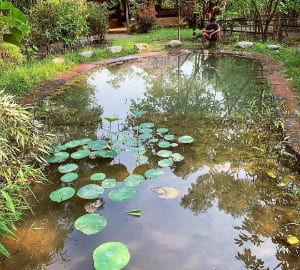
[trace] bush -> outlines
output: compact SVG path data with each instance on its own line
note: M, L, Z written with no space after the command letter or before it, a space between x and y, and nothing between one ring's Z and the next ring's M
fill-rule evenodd
M139 28L141 32L141 33L145 33L152 29L155 23L155 13L149 9L149 7L145 4L141 4L139 8L135 11L135 19Z
M181 14L184 21L188 24L189 28L196 28L196 23L197 23L195 11L195 4L192 2L187 1L186 3L185 0L182 4L181 9Z
M101 4L92 2L88 2L87 5L87 14L88 12L87 21L88 25L90 29L90 34L95 35L99 36L98 37L97 39L101 42L104 40L105 34L108 29L108 25L109 11L106 4L105 3Z
M50 51L50 45L54 42L62 42L66 48L72 47L79 38L87 34L88 30L86 19L86 11L81 3L78 3L74 0L52 1L44 1L40 0L37 4L32 7L29 14L30 36L29 40L32 44L39 45L37 47L46 46L48 54Z
M23 62L23 56L21 53L20 48L17 47L17 46L7 43L2 42L1 44L0 42L0 71L14 66L14 65L19 64Z

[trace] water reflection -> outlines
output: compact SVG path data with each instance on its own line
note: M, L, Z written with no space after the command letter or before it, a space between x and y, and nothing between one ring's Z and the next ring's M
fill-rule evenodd
M240 143L249 139L250 134L244 129L240 117L249 114L249 101L255 100L256 111L261 109L265 83L261 78L260 72L261 68L256 62L241 58L212 55L172 56L120 63L84 74L72 80L53 95L42 102L38 116L47 120L58 134L61 142L85 137L107 139L108 124L103 117L117 117L121 119L112 125L113 131L126 131L119 134L114 145L124 150L115 160L88 158L76 161L70 159L65 162L77 162L79 178L72 183L61 183L56 164L50 167L48 173L51 184L44 184L34 188L39 200L34 208L36 216L28 215L20 225L18 244L12 245L12 251L19 247L26 232L24 248L2 267L7 270L24 269L28 270L39 269L55 270L66 269L93 269L92 252L100 244L109 241L119 241L128 245L132 259L125 270L144 269L184 270L215 269L276 269L297 269L299 262L299 246L288 246L286 239L287 234L298 235L298 227L287 224L299 219L299 202L290 195L296 190L299 176L286 168L278 166L278 179L292 179L286 187L279 187L276 180L269 179L259 165L266 159L257 157L251 147ZM102 172L109 178L117 179L119 187L130 173L142 174L150 168L158 168L159 157L155 154L162 149L149 140L140 140L145 149L148 161L142 162L136 161L129 145L121 142L127 137L137 137L136 131L132 127L144 122L153 122L156 128L166 127L174 136L189 135L195 139L191 145L181 145L171 150L184 156L184 161L164 169L165 177L159 180L147 180L137 188L137 196L118 204L108 199L108 190L96 200L86 201L75 196L70 200L60 204L49 201L49 193L62 186L70 186L76 189L91 183L90 177L93 173ZM73 228L74 221L86 212L99 213L107 218L108 226L100 233L93 236L86 236ZM172 200L161 200L150 190L158 186L177 187L180 196ZM142 216L138 219L126 215L125 210L142 209ZM138 119L129 112L129 108L150 111ZM162 135L154 134L155 138L162 140Z

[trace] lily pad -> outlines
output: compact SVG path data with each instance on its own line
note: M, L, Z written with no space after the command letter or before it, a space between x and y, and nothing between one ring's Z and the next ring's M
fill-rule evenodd
M166 140L174 140L175 138L175 136L170 134L171 135L165 135L164 138Z
M145 182L145 178L141 175L135 174L133 174L131 175L126 178L125 178L124 182L125 186L129 186L131 187L136 186L143 182L144 180Z
M61 151L64 151L68 148L64 145L59 145L54 149L54 153L57 153Z
M162 150L158 152L157 155L161 157L167 158L171 156L172 154L172 152L167 150Z
M136 216L141 216L141 211L143 210L139 209L134 210L126 211L126 214Z
M179 162L185 159L184 158L182 155L178 153L175 153L171 155L171 156L175 162Z
M87 144L91 141L93 140L89 138L85 138L83 139L78 140L80 141L80 145L82 146Z
M69 141L69 142L65 144L65 147L69 148L73 148L77 147L81 145L81 141L79 140L71 140L73 141Z
M163 159L159 161L158 160L158 165L161 167L168 167L172 165L173 165L173 161L170 157L169 159Z
M158 146L161 148L169 148L170 147L170 143L166 141L163 141L159 142Z
M140 147L131 148L130 151L134 154L138 154L143 155L146 151L145 147L142 146Z
M144 163L148 161L148 157L146 156L136 156L134 159L134 161L141 163Z
M288 243L292 245L299 243L299 239L297 237L290 235L288 235L287 240Z
M59 179L63 182L71 182L77 179L78 178L78 174L76 173L68 173L64 175Z
M74 226L76 229L82 232L87 235L92 235L97 233L101 231L105 228L107 224L107 219L102 216L98 214L94 213L89 213L91 214L86 214L76 219Z
M156 138L152 138L150 141L150 142L155 143L159 141L160 140Z
M95 173L91 175L90 179L93 181L100 181L105 179L106 178L106 174L102 173Z
M145 174L146 178L155 179L159 179L163 177L164 177L165 174L163 173L165 172L158 169L150 169L146 171Z
M67 164L59 166L58 171L61 173L68 173L74 171L78 169L78 165L74 163L71 163Z
M123 244L119 242L108 242L97 247L93 252L93 254L94 266L96 270L119 270L123 268L127 265L130 260L130 254L127 247Z
M148 139L152 137L152 134L150 133L146 133L139 135L139 138L142 139Z
M61 202L66 200L72 197L75 193L75 189L71 187L64 187L59 189L55 191L53 191L50 195L50 199L53 201L57 202Z
M69 157L69 153L65 152L58 152L51 156L45 157L45 160L49 163L60 163L68 159Z
M102 187L105 188L111 188L115 187L117 183L116 179L112 179L108 178L110 179L105 179L102 183Z
M97 141L92 141L88 142L88 145L90 149L95 151L104 149L108 144L106 141L102 140L95 140Z
M168 131L168 129L166 128L160 128L155 131L160 134L163 133L167 133Z
M146 128L150 128L154 127L154 123L148 122L146 123L144 123L140 124L140 127L141 129Z
M184 135L186 136L182 136L178 138L178 142L180 143L189 144L187 143L191 143L195 140L190 136Z
M88 150L80 150L78 151L77 151L71 154L71 158L76 159L81 159L89 156L91 152Z
M109 150L105 151L107 150L98 150L100 151L96 151L95 154L96 157L109 158L115 158L118 154L117 152Z
M134 187L123 186L123 187L116 189L113 190L109 192L109 197L112 201L119 202L123 201L123 200L131 198L135 196L136 195L136 191Z
M77 194L80 198L87 199L94 199L98 197L99 195L104 193L104 188L98 185L94 184L90 184L82 187L78 190Z
M138 131L141 133L146 133L144 134L148 133L152 133L153 130L149 128L143 128Z
M140 116L144 114L148 113L148 111L136 111L132 109L129 110L136 116Z
M176 143L171 143L171 147L177 147L179 145Z

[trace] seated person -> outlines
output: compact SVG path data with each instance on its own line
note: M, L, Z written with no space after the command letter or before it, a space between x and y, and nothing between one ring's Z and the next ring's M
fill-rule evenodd
M210 41L217 41L217 45L218 51L220 48L220 42L221 38L220 33L221 30L219 24L216 23L216 19L217 18L213 17L210 19L210 23L203 29L202 39L202 43L201 50L205 49L204 48L204 44L205 40L206 39Z

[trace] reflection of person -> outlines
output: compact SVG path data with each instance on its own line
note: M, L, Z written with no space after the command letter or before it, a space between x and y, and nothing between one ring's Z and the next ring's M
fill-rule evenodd
M221 30L219 24L216 23L216 19L217 18L213 17L210 19L210 23L203 29L202 40L202 44L201 48L202 50L204 49L204 45L205 39L209 40L210 41L217 41L217 45L218 51L220 48L220 39L221 41L220 30Z
M219 57L216 55L210 55L202 58L203 72L203 76L204 74L207 76L208 80L212 80L213 78L218 76L217 72L218 70L218 63Z

